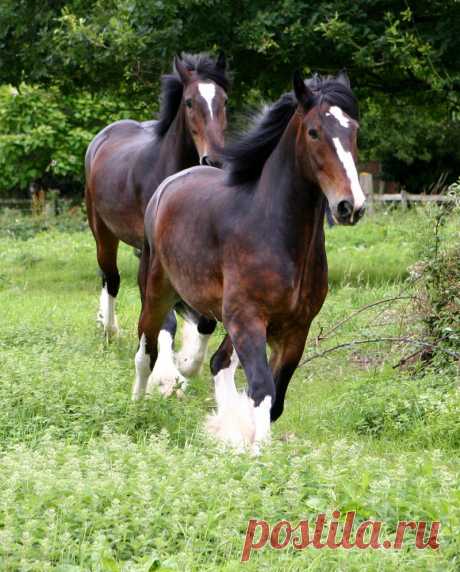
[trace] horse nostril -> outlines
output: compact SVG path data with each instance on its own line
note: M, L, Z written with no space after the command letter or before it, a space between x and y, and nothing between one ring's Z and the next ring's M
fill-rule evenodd
M220 161L216 159L212 159L207 155L206 155L201 158L201 165L204 166L210 166L220 168L222 165Z
M353 212L353 207L352 203L346 200L344 200L339 202L337 206L337 210L338 218L343 221L350 219Z

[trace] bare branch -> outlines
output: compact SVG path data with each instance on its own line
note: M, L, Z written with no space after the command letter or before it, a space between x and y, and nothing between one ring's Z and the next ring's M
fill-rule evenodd
M357 340L342 343L327 349L322 352L315 353L301 362L299 367L303 366L314 359L323 357L332 352L340 349L353 347L359 345L370 343L389 342L404 342L410 344L426 347L433 348L433 344L419 340L416 340L412 338L402 337L381 337L377 338L372 338L361 340ZM447 354L457 359L460 359L460 353L445 349L438 346L437 350Z
M321 329L318 335L315 340L317 346L318 342L325 339L347 322L357 315L370 308L386 303L392 302L398 300L412 299L415 297L407 295L408 296L397 296L373 302L362 307L353 312L348 316L337 323L329 330L323 334Z

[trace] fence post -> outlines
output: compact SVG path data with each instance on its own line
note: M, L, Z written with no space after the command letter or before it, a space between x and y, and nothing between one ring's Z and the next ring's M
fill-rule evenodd
M52 217L58 215L58 201L59 191L55 189L48 189L46 195L47 193L47 198L45 212L47 217L51 216Z
M374 189L373 176L371 173L361 172L359 176L360 183L367 201L367 211L370 215L374 213Z
M401 204L403 209L407 209L408 208L408 204L407 193L405 189L401 189L401 193L400 191L401 197Z

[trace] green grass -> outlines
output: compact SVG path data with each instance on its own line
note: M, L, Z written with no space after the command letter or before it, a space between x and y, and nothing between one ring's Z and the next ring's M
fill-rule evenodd
M99 289L93 241L89 231L82 230L80 218L47 223L26 220L7 213L0 222L0 571L58 571L237 570L298 571L458 570L460 564L459 421L460 400L457 382L450 371L414 376L393 368L406 349L383 342L333 352L298 369L290 386L284 416L273 426L273 442L258 459L221 449L201 431L206 414L213 408L212 380L207 367L192 381L184 399L156 397L135 405L130 400L139 305L135 276L137 261L129 248L121 248L120 264L122 279L118 308L122 337L107 346L95 323ZM306 357L339 343L370 336L394 336L416 327L407 317L408 301L403 299L359 314L316 348L315 338L354 310L376 300L410 293L411 284L406 281L409 266L417 260L429 237L432 221L428 211L376 215L353 228L333 228L327 232L331 288L325 305L312 329ZM270 521L314 519L319 512L356 510L358 519L374 518L384 521L390 538L398 520L441 520L440 550L417 550L409 541L402 551L308 549L303 551L263 549L244 565L239 562L248 518L255 517ZM442 232L448 237L458 233L458 221L451 220ZM223 334L222 329L212 339L215 348Z

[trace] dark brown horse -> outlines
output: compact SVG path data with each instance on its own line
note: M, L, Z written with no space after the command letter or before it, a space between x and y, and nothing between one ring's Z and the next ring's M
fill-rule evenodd
M158 121L139 122L130 120L117 121L101 131L89 145L86 156L86 199L88 218L97 246L97 258L102 274L102 291L100 301L99 319L108 335L116 333L115 299L119 290L120 278L117 266L117 251L120 240L137 248L142 248L143 242L145 208L157 186L168 176L187 167L200 164L211 165L216 163L215 147L223 145L223 134L226 127L226 105L229 82L226 72L226 64L223 54L215 61L205 54L184 56L175 59L173 73L162 77L161 107ZM186 331L190 349L196 356L181 355L184 371L196 369L204 354L203 339L198 332L193 322ZM172 348L165 348L167 354L163 363L173 377L180 376L172 361ZM176 324L174 314L168 317L167 330L174 337Z
M253 130L223 151L229 167L224 171L209 167L194 167L164 181L147 207L145 219L145 243L140 276L146 292L138 328L140 343L136 358L136 385L144 385L157 357L157 338L164 319L171 307L181 301L208 318L222 321L228 334L211 360L218 410L208 423L208 428L222 439L238 445L248 441L256 448L270 435L270 422L281 416L288 384L301 358L310 324L322 306L327 292L327 265L323 227L325 208L328 203L335 221L340 224L356 224L364 210L364 200L355 165L357 152L358 108L346 75L342 73L334 78L315 78L305 83L298 74L294 74L294 92L283 95L263 116ZM238 394L232 378L239 359L248 380L248 394ZM268 363L266 350L267 342L273 351Z

